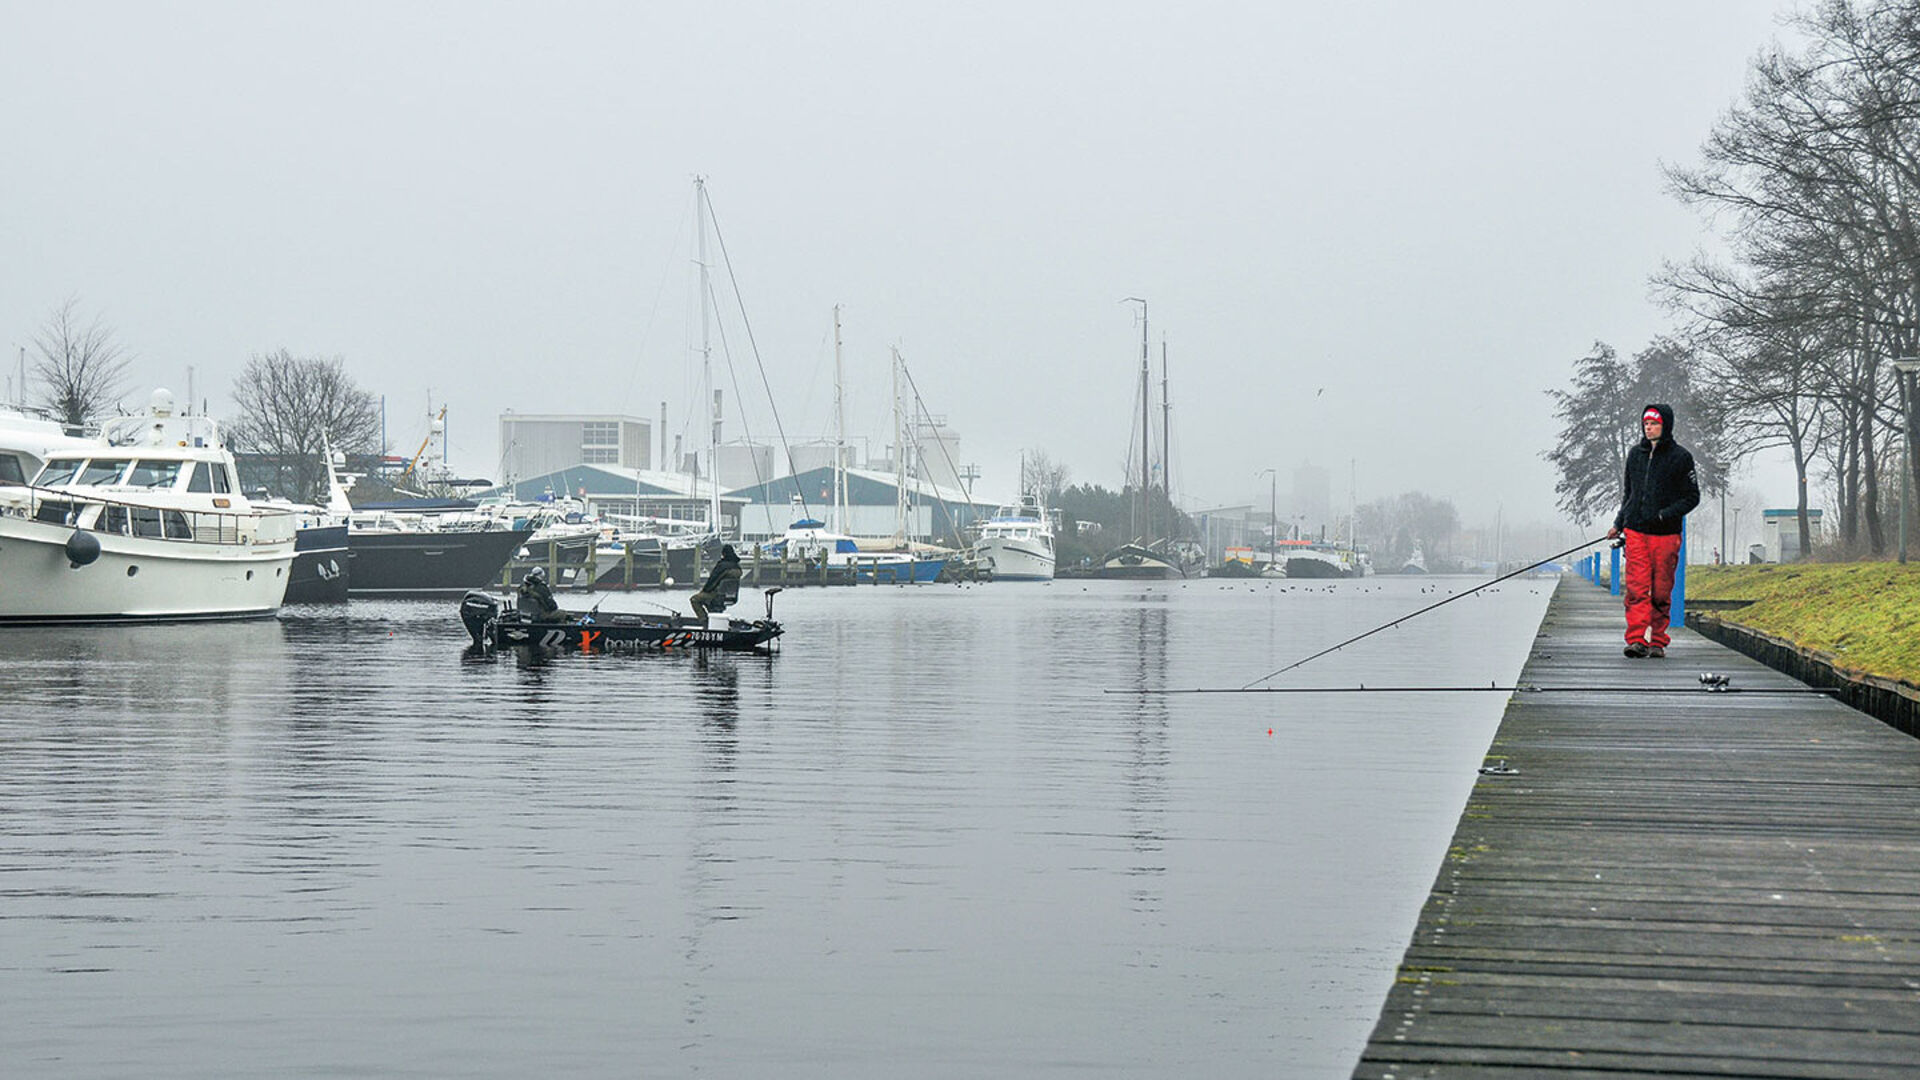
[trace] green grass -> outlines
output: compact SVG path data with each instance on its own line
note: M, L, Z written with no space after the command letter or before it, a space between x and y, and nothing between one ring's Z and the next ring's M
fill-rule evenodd
M1723 620L1760 630L1830 656L1837 667L1920 684L1920 563L1860 563L1717 566L1688 566L1686 587L1688 600L1750 600L1751 606L1719 613Z

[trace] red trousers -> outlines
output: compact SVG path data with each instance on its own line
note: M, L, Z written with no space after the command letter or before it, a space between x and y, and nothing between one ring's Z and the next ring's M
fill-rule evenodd
M1625 530L1623 593L1627 626L1625 638L1629 643L1640 642L1663 648L1669 644L1670 605L1682 540L1680 535L1655 535Z

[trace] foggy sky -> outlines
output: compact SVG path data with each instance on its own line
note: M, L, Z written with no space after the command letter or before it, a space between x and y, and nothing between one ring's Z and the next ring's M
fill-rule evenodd
M929 405L960 433L985 497L1013 491L1019 449L1041 447L1084 480L1119 487L1128 451L1140 338L1127 296L1145 297L1171 360L1176 484L1188 506L1267 500L1263 467L1328 466L1343 506L1351 460L1361 501L1414 488L1454 499L1470 524L1503 509L1508 523L1554 518L1549 400L1596 338L1631 353L1672 323L1648 298L1647 275L1708 241L1700 221L1662 191L1661 161L1689 162L1790 4L1769 2L1269 4L278 4L49 4L4 0L0 52L0 308L8 371L50 311L71 295L111 324L136 358L127 403L138 407L150 386L195 387L224 416L232 380L253 352L340 356L361 385L387 397L391 444L409 452L424 434L428 401L449 406L450 459L461 472L497 477L499 412L619 411L658 419L697 442L691 315L691 178L705 174L788 437L831 429L831 306L844 304L850 428L877 449L889 440L887 346L899 344ZM727 434L740 435L731 382L739 379L754 436L774 434L758 369L734 320Z

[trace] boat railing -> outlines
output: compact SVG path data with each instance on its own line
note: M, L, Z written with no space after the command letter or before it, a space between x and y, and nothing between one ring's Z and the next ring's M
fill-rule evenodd
M255 506L245 510L200 510L117 499L95 493L17 485L12 490L26 492L25 497L1 508L0 512L47 523L103 533L217 545L246 545L292 542L297 528L297 513L289 508ZM88 517L84 511L98 506L99 512Z

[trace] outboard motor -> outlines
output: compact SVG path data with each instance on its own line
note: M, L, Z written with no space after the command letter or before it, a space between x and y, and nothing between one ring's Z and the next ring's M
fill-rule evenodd
M92 533L76 529L65 542L64 549L70 563L70 568L77 569L90 564L97 560L102 550L99 540Z
M488 642L488 628L498 617L500 606L491 596L478 590L466 592L460 605L461 618L472 638L475 647L484 648Z

